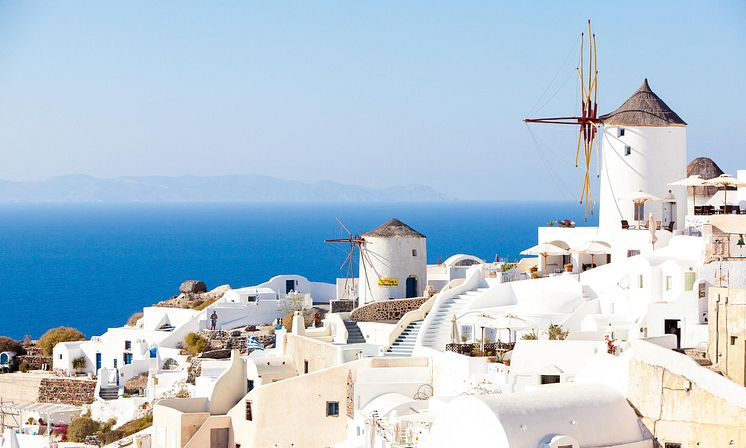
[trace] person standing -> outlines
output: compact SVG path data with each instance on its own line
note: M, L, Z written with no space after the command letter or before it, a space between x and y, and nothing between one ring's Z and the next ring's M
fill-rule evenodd
M216 328L218 317L217 313L213 310L212 314L210 315L210 319L211 323L210 330L214 331Z

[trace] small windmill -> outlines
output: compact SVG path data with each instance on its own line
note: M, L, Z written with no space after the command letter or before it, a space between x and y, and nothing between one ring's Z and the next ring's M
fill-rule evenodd
M346 270L345 284L344 287L346 297L350 299L354 299L358 298L354 280L355 276L355 257L356 251L365 275L365 280L368 291L372 294L366 264L371 264L367 254L364 248L366 241L362 236L353 233L337 218L335 218L344 231L348 234L347 238L327 239L325 243L344 243L348 244L348 253L346 259L340 267L340 271Z
M581 149L583 149L585 169L584 182L580 197L580 203L585 202L586 209L585 213L586 217L593 212L590 177L590 167L594 147L598 150L597 128L601 123L598 114L597 100L598 92L598 76L596 52L596 36L591 31L590 19L588 22L588 50L587 59L584 51L585 33L581 33L580 57L579 65L576 69L581 89L581 116L538 118L524 118L525 123L559 124L568 125L579 125L579 131L575 161L577 168ZM599 163L597 151L597 163ZM586 64L587 66L587 78L586 75Z

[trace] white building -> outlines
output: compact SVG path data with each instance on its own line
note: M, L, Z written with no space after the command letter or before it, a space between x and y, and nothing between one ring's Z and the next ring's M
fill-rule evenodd
M652 91L646 79L638 90L616 110L600 117L603 123L602 162L600 189L599 221L601 227L611 228L620 226L620 221L636 222L640 218L644 221L651 211L666 227L672 220L675 228L682 228L686 211L686 187L669 187L668 184L686 177L687 158L686 141L686 123ZM660 198L664 201L652 201L637 207L623 197L641 190Z
M360 304L383 300L423 296L427 284L426 243L426 237L402 222L394 218L371 231L361 235L365 241L360 255L359 266L359 290Z

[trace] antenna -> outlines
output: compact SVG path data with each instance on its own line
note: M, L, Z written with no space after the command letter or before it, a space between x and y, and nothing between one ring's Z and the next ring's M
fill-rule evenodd
M596 51L596 36L591 30L591 23L588 19L588 33L587 37L588 47L587 59L584 51L585 33L581 33L580 57L579 65L576 69L581 88L581 115L572 117L526 118L525 123L559 124L568 125L579 125L575 162L577 168L582 146L585 166L584 181L580 197L580 204L585 203L585 218L587 219L589 213L593 214L593 203L591 194L590 169L594 148L596 149L597 164L600 166L598 151L597 127L602 123L598 116L597 100L598 96L598 75ZM585 71L586 60L587 62L587 79Z

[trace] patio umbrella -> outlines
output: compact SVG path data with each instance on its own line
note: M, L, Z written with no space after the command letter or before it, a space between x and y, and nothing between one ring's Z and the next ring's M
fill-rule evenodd
M512 342L512 330L531 328L535 328L535 324L519 317L513 314L506 314L502 316L495 318L485 315L480 316L478 320L483 328L507 329L509 332L509 342ZM483 317L483 321L479 319Z
M454 314L452 318L451 325L451 343L460 343L460 338L458 326L457 321L455 314Z
M542 243L525 250L520 253L523 255L538 255L542 256L543 261L546 262L546 256L563 255L568 255L569 251L565 249L550 243Z
M571 249L571 252L576 253L585 253L591 255L591 264L595 265L594 259L595 255L603 255L609 253L610 247L607 243L598 241L588 241L576 247Z
M693 187L693 195L694 205L696 208L696 187L700 187L705 186L706 180L702 179L700 175L691 175L684 179L683 179L669 183L668 186L678 186Z
M742 187L746 186L746 182L744 182L727 174L723 174L719 176L705 181L704 185L709 186L714 186L720 188L724 188L724 205L727 205L727 187Z
M639 207L643 205L645 202L655 200L661 200L661 198L653 195L642 190L636 191L621 195L618 199L632 200L635 205L636 210L638 219L638 230L640 227L641 222L640 215L641 215Z
M651 234L650 239L652 245L654 250L654 246L657 240L656 232L657 224L654 217L652 211L649 215L648 222L648 226Z

